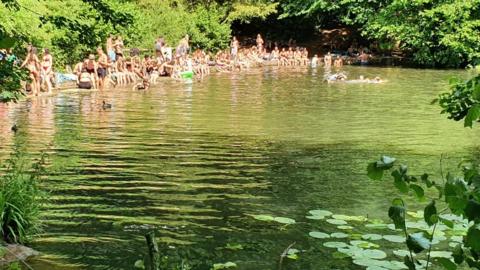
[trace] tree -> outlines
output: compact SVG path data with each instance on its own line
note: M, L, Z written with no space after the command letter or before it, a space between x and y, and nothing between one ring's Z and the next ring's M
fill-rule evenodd
M399 44L401 49L413 58L417 64L428 66L460 67L470 63L476 64L480 57L480 0L454 0L448 1L426 0L414 0L410 1L400 0L387 1L383 0L335 0L331 1L323 0L284 0L281 6L284 11L281 17L301 16L317 18L318 25L322 26L332 22L354 26L362 33L364 37L394 44Z

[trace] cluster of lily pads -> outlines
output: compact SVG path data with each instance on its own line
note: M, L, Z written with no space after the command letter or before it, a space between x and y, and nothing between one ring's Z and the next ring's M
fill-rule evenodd
M402 231L395 229L395 224L388 224L381 220L368 218L363 216L352 216L336 214L326 210L311 210L306 217L317 225L322 225L322 228L337 228L321 231L316 230L308 233L311 238L318 239L325 248L334 249L332 256L337 259L351 258L354 264L365 267L369 270L394 270L409 269L402 260L406 255L410 255L410 251L406 249L405 244L406 239ZM452 259L452 252L445 250L456 246L461 243L468 230L468 221L454 215L446 214L441 217L452 222L451 228L442 224L438 224L433 237L426 237L433 240L428 245L432 244L432 250L430 254L431 261L438 262ZM428 234L432 229L423 219L423 211L406 213L412 218L406 224L409 229L414 230L418 234ZM287 225L296 224L295 220L288 218L265 215L251 215L256 219L261 221L274 222ZM425 269L427 262L425 254L417 258L418 264L415 269ZM301 251L293 248L287 257L293 259L297 259ZM446 265L442 263L438 265Z

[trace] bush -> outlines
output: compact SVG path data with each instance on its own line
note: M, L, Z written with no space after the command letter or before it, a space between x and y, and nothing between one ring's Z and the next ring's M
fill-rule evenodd
M39 160L32 164L29 164L16 148L16 150L5 163L3 174L0 177L0 232L4 241L8 243L25 243L40 231L41 223L39 218L40 214L40 210L44 201L46 193L40 187L41 176L44 174L44 167L45 159L43 154Z

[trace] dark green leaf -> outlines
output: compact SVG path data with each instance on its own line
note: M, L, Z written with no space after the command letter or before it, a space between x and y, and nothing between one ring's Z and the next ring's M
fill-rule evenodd
M419 253L426 249L428 249L430 245L429 240L424 237L423 233L414 233L416 234L408 235L406 243L407 243L407 247L411 250L416 253Z
M457 268L456 264L450 260L446 258L437 258L436 261L446 269L449 270L456 270Z
M439 217L437 218L445 225L450 228L453 228L454 226L454 225L453 221Z
M445 200L448 204L450 209L456 214L462 214L468 202L467 195L467 189L464 181L458 180L450 180L446 183L444 188Z
M377 167L376 162L372 162L374 163L370 163L367 168L367 175L370 179L375 180L382 180L383 176L383 169Z
M461 244L458 244L454 249L452 255L454 259L455 263L460 264L464 261L465 257L465 255Z
M0 49L5 49L12 48L15 44L15 39L11 37L4 37L0 39Z
M394 222L395 228L400 229L405 229L405 209L403 201L400 199L396 199L392 202L392 206L389 209L388 214L389 216L392 220Z
M464 121L464 126L467 127L472 127L474 121L477 121L480 117L480 104L475 104L469 109Z
M424 173L421 177L422 182L429 188L433 186L433 182L428 179L429 175L425 173L425 175Z
M404 263L408 268L410 270L416 270L416 267L414 263L408 255L404 257Z
M472 250L476 252L480 252L480 224L476 224L470 227L464 240L466 246L471 248Z
M410 189L414 191L415 194L418 199L423 199L424 197L424 189L418 185L414 184L410 184Z
M425 207L424 212L424 219L426 223L430 226L438 222L438 217L434 199Z
M400 192L404 193L408 193L409 189L409 185L402 179L404 178L395 178L394 180L394 184L395 186Z
M476 221L480 220L480 203L474 200L469 200L465 208L465 215L468 219L470 221Z

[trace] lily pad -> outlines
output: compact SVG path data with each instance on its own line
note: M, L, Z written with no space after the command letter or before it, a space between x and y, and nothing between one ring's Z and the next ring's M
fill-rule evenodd
M369 267L374 266L379 266L379 261L374 259L366 258L360 258L358 259L354 259L353 262L355 264L361 266Z
M394 249L393 254L403 259L406 256L410 256L410 252L407 250L395 250ZM414 255L416 254L412 253L413 256L416 256Z
M405 242L406 241L405 237L400 236L396 235L384 235L383 238L384 239L390 242L399 243Z
M348 223L346 221L337 219L327 219L326 221L331 224L336 225L347 225Z
M269 215L252 215L253 218L261 221L273 221L274 219L274 217Z
M384 223L369 223L365 225L365 227L375 229L383 229L387 228L388 225Z
M276 222L284 224L293 224L297 222L293 219L284 217L275 217L274 220Z
M387 255L384 251L376 249L367 249L354 253L353 257L357 259L363 258L376 259L383 259L387 257Z
M431 251L430 256L433 258L445 258L449 259L452 258L452 252L446 251Z
M408 211L407 212L408 215L414 218L421 219L425 218L424 217L424 212L419 210L419 211L416 212Z
M307 219L316 220L322 220L326 217L322 216L306 216Z
M287 253L287 256L286 257L290 259L297 260L298 258L298 253L300 252L299 250L294 248L290 248Z
M354 241L350 241L350 244L354 246L356 246L362 248L379 248L380 246L376 244L367 241L359 240L352 240Z
M323 246L330 248L344 248L348 246L346 243L342 242L326 242L322 244L324 245Z
M461 236L452 236L450 239L450 241L456 242L460 243L463 242L463 237Z
M338 252L340 252L344 254L350 256L348 257L353 257L355 253L359 252L359 251L363 250L363 249L356 246L348 246L344 248L338 248Z
M338 215L332 215L332 218L335 219L343 220L348 221L356 221L363 222L367 220L367 218L362 216L356 216Z
M312 232L310 232L309 235L310 236L314 238L322 239L329 238L330 238L330 235L322 232L314 231Z
M331 236L333 238L346 238L350 235L344 233L338 232L336 233L332 233Z
M370 240L374 241L377 240L381 240L383 238L382 235L376 234L364 234L363 236L362 234L362 239L366 240Z
M224 269L234 268L238 266L235 263L231 262L227 262L225 263L218 263L213 265L213 270L217 270Z
M336 227L339 229L344 230L353 230L353 227L348 225L341 225Z
M326 210L313 210L309 211L309 214L313 216L324 216L322 217L330 216L334 213L331 212Z

